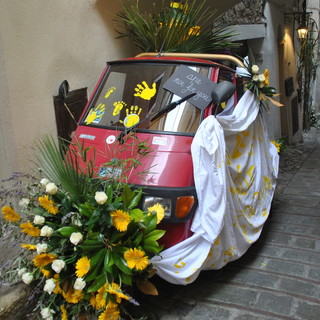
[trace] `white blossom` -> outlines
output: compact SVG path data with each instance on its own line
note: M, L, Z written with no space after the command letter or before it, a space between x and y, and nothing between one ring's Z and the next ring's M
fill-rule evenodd
M251 70L254 74L257 74L259 72L259 68L258 65L252 65Z
M264 82L266 79L264 74L259 74L259 80L260 82Z
M95 199L98 204L102 205L107 201L108 197L105 193L106 192L99 192L99 191L95 193Z
M48 245L45 243L38 243L36 246L37 254L40 254L46 252L48 248Z
M34 218L33 223L39 225L43 225L45 223L45 219L44 217L39 215L35 215Z
M28 271L27 270L24 266L23 268L19 269L18 269L17 273L20 277L21 276Z
M40 232L40 236L46 237L50 237L52 235L53 231L53 229L52 228L48 226L45 226L41 228Z
M28 198L22 198L19 202L19 206L23 208L25 208L29 205L30 201Z
M48 195L53 195L57 193L58 192L58 188L55 184L50 182L51 183L46 184L46 193L50 194Z
M79 232L73 232L70 236L70 242L74 244L75 245L76 245L83 239L83 235Z
M74 284L74 289L77 290L83 290L85 288L86 284L86 282L82 279L84 278L77 278Z
M49 293L50 294L52 293L55 288L56 284L54 280L52 279L47 279L44 286L43 290Z
M53 261L51 266L53 270L57 273L60 273L61 271L65 266L66 265L64 261L60 259L57 259Z
M41 185L46 186L50 181L48 179L44 178L42 179L41 179L40 183Z
M82 223L80 219L76 216L72 216L71 220L72 224L80 227L82 226Z
M257 75L253 75L252 80L258 82L259 80L259 76Z
M29 272L27 272L23 274L22 277L22 281L27 284L30 284L33 280L33 275Z
M54 319L53 318L52 314L56 313L55 312L55 311L47 307L48 308L43 308L40 313L41 313L42 318L48 320Z

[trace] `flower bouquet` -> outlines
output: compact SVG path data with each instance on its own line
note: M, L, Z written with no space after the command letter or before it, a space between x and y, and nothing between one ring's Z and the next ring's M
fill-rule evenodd
M94 319L127 319L127 305L136 306L140 304L131 296L133 286L138 287L143 293L157 295L157 290L148 280L155 272L149 261L152 256L158 254L162 248L158 242L165 232L156 228L164 215L164 208L158 204L143 211L137 207L143 190L133 190L127 183L112 179L100 179L96 177L92 161L84 165L86 149L82 152L81 162L79 158L79 147L76 155L72 153L64 157L52 138L46 138L37 146L39 153L37 159L41 166L41 171L46 177L30 188L29 197L23 199L24 210L18 214L11 204L2 207L3 218L9 223L16 224L30 241L21 245L28 252L29 257L18 271L23 282L31 285L38 294L38 309L43 319L77 319L82 314L90 315Z
M269 101L276 106L280 107L283 106L281 103L271 97L279 95L274 87L269 86L269 70L265 68L262 74L258 65L253 62L253 58L249 59L248 55L243 60L244 67L237 67L236 70L237 75L245 79L244 82L246 88L255 94L256 97L261 104L264 105L263 103L265 100L267 104L266 108L268 111L268 101Z

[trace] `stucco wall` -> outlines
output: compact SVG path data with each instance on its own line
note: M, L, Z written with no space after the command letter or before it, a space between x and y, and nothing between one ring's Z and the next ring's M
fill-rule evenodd
M32 159L32 147L37 138L46 133L56 135L56 128L53 104L53 96L58 94L58 87L63 80L69 80L70 90L87 87L89 96L101 73L106 61L127 57L135 53L129 40L115 39L116 35L114 19L115 15L120 9L120 1L94 0L56 0L52 1L36 0L23 1L19 0L0 0L0 108L1 112L0 123L0 178L7 177L13 171L26 171L30 166L29 160Z

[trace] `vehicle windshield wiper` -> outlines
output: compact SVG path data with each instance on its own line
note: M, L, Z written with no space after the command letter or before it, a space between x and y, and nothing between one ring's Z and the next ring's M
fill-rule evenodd
M125 130L119 135L117 139L122 145L123 141L124 143L123 138L131 132L142 123L147 120L152 116L151 121L154 121L165 113L169 112L175 108L183 102L196 95L196 93L192 93L176 101L170 103L161 109L159 111L149 115L145 118L140 121L131 127Z

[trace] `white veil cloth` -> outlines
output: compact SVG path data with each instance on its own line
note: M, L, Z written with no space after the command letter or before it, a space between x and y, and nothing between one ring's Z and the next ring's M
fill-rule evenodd
M227 107L224 111L217 116L208 116L200 125L195 135L191 148L194 170L195 185L199 204L191 228L193 235L189 238L163 251L150 260L160 277L171 283L185 285L194 281L202 270L218 270L228 263L241 257L260 236L263 226L268 217L277 179L278 171L279 157L275 146L270 142L265 124L259 109L259 103L252 92L246 91L235 107L231 109Z

